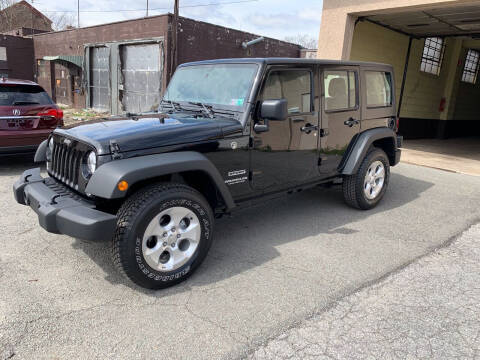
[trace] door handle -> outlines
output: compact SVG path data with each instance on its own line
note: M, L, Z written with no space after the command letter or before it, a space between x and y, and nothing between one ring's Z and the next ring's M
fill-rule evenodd
M344 125L351 127L353 127L355 125L359 124L359 120L353 119L355 118L350 117L349 119L344 122Z
M300 130L308 134L315 130L318 130L318 126L307 123L306 125L301 127Z
M295 122L302 122L306 120L303 118L292 118L292 121Z

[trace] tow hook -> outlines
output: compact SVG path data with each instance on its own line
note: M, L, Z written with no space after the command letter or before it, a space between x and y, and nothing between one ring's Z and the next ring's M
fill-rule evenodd
M56 194L58 195L54 195L51 199L50 204L53 205L57 204L56 199L62 196L60 195Z

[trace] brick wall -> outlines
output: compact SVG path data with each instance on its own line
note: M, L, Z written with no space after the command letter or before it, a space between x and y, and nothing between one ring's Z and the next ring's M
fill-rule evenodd
M7 77L29 80L33 80L33 69L34 65L33 46L32 40L33 39L6 35L0 35L0 47L5 48L5 50L7 59L6 61L0 61L0 73L9 75Z
M0 12L0 33L5 32L23 27L37 29L47 31L51 31L51 21L25 1L21 1L9 7Z
M261 36L253 34L190 19L181 17L180 20L178 37L179 41L178 54L178 64L194 61L224 58L259 57L300 57L300 46L286 42L270 38L265 38L264 40L245 49L241 46L243 42L252 40Z
M168 15L163 15L159 16L101 25L36 35L34 41L36 58L40 59L46 56L69 55L84 55L84 45L87 44L128 40L140 39L166 36L168 27Z

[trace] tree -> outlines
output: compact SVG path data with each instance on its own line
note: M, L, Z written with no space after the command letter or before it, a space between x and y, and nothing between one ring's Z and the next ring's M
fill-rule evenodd
M316 49L318 46L318 40L315 38L307 34L296 34L298 35L286 36L284 39L285 41L297 44L305 48L310 49Z
M52 22L52 28L56 31L58 31L76 27L76 17L74 14L66 12L57 12L49 14L49 17Z

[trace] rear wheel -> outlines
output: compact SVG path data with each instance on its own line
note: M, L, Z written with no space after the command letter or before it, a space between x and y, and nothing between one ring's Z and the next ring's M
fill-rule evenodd
M118 213L117 229L113 242L113 251L114 261L118 269L131 280L140 286L153 289L159 289L174 285L184 280L194 272L204 259L210 247L212 241L213 221L213 213L208 203L200 193L190 187L179 184L155 184L136 193L123 204Z
M388 157L382 149L377 148L373 148L368 153L362 162L356 174L350 175L345 177L343 183L343 192L346 203L353 207L361 209L370 209L376 206L383 197L387 188L390 176L390 167Z

